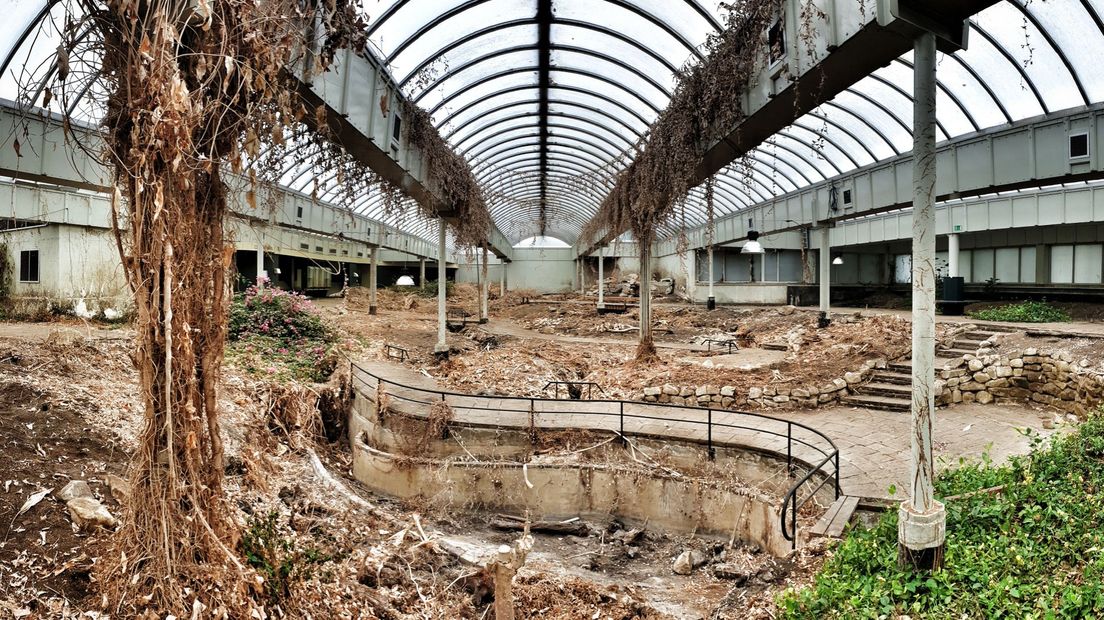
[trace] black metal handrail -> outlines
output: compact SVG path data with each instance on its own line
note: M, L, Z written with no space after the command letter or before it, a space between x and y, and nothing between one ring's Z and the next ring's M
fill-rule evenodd
M671 404L616 400L591 400L581 401L505 395L483 396L410 386L377 375L350 361L351 368L377 381L375 386L364 380L366 387L382 390L385 385L428 396L429 400L423 400L393 391L387 392L390 398L418 405L431 405L437 402L448 402L447 398L496 401L494 407L475 404L448 403L454 410L507 412L527 416L530 429L535 426L535 416L540 413L608 418L618 417L618 432L623 441L626 437L625 420L644 420L674 424L688 424L694 426L705 426L707 453L711 461L715 456L715 445L747 447L781 456L781 452L773 448L714 441L714 428L742 430L777 438L785 438L787 470L792 476L798 461L809 468L786 492L781 503L780 520L783 537L796 547L797 517L798 511L832 479L834 483L835 500L841 496L839 450L833 441L818 430L801 423L752 412L724 409L724 414L757 419L786 426L785 434L765 428L714 421L714 409ZM672 409L705 413L706 419L680 419L647 415L624 411L626 407ZM538 403L560 406L570 403L593 405L616 405L616 411L589 410L576 411L557 408L553 411L542 411L537 408ZM815 463L794 456L794 446L802 446L816 453L822 459ZM810 433L827 445L816 445L794 435L795 428ZM802 487L815 484L815 488L799 500ZM576 425L572 428L585 428L589 430L608 430ZM818 485L813 479L818 472L822 476ZM523 405L517 408L502 406L515 403ZM831 473L826 469L830 463L832 467ZM629 433L637 436L646 433Z
M546 392L551 387L555 387L554 398L559 400L559 392L561 386L567 386L569 397L571 386L576 386L580 388L580 392L583 387L587 388L587 400L591 400L593 393L593 389L597 388L602 395L605 395L604 389L600 385L595 382L583 381L550 381L542 388Z

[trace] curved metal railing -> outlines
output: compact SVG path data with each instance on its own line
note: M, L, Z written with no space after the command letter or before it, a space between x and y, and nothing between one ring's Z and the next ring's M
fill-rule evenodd
M437 402L446 402L454 412L495 413L494 426L535 429L540 421L543 428L570 428L617 432L624 442L627 436L654 436L700 442L693 430L704 430L708 457L713 460L717 445L751 449L787 459L787 472L796 479L783 496L780 509L782 535L796 547L798 512L830 481L834 482L835 499L840 497L840 476L839 451L834 442L820 431L801 423L752 412L693 407L674 404L615 400L574 400L516 396L476 395L410 386L377 375L350 361L354 390L360 384L368 390L358 390L372 402L376 402L376 393L389 386L388 397L399 403L430 406ZM625 420L640 422L640 430L625 432ZM675 417L663 414L674 411L693 412L695 417ZM714 436L716 431L729 433L731 437L718 441ZM717 412L729 421L714 420ZM741 437L760 441L739 441Z

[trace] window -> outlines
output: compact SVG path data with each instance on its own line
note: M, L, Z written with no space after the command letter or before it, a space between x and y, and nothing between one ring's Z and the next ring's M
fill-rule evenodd
M300 243L299 245L300 249L307 250L309 250L309 244L305 243Z
M19 273L19 282L39 282L39 250L27 250L20 252Z
M1089 142L1087 133L1079 133L1069 135L1069 156L1070 160L1087 158L1089 155Z
M298 219L302 219L303 217L303 208L304 207L301 206L297 207L297 213L296 218Z
M852 189L845 189L843 192L843 204L846 206L852 204L853 198Z
M783 24L781 19L775 21L768 31L769 58L772 65L782 60L785 56L786 50L785 34Z
M392 141L396 144L400 142L402 129L402 121L401 117L396 114L395 119L393 125L392 137Z

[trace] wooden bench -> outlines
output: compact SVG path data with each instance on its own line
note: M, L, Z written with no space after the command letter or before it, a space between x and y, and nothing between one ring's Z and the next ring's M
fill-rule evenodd
M821 518L810 530L810 535L836 538L840 538L846 529L858 505L859 498L854 496L840 496L828 509Z

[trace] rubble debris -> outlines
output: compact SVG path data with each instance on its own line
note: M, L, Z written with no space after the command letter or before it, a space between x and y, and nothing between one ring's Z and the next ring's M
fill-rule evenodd
M82 480L72 480L56 494L57 499L63 502L68 502L73 499L81 497L89 498L93 498L94 494L88 484Z
M78 530L87 531L97 527L102 527L110 529L115 527L117 521L100 501L92 497L75 497L66 503L72 521Z
M492 519L490 524L494 529L510 531L524 531L527 526L530 531L543 533L560 534L565 534L574 536L585 537L590 535L590 527L577 517L562 521L537 521L528 523L522 518L509 515L499 514Z
M672 570L675 574L684 576L689 575L696 569L708 563L709 559L704 552L692 548L684 551L675 559Z

